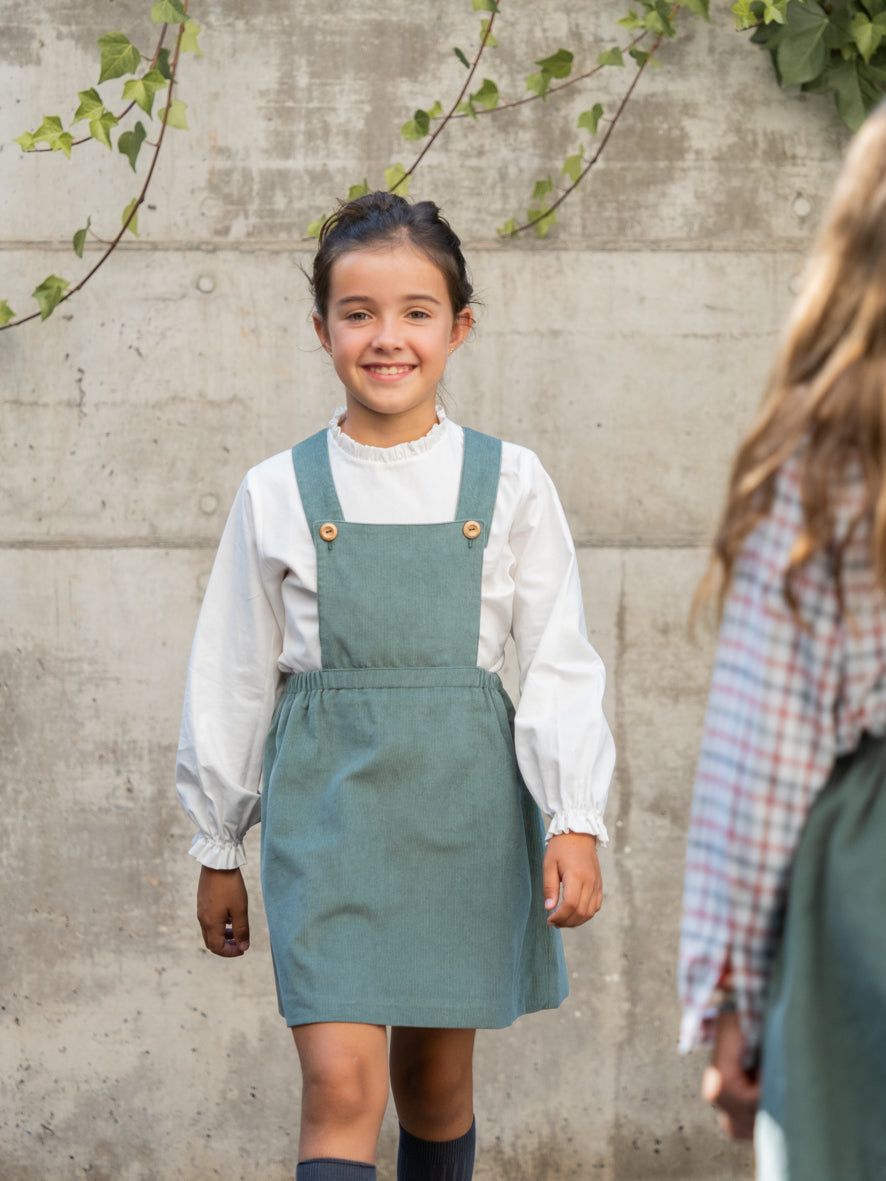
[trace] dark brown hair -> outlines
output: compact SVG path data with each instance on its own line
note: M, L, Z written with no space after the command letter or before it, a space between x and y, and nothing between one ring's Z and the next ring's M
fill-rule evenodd
M473 293L459 239L434 203L430 201L411 203L399 196L385 191L377 191L345 203L324 222L320 232L318 249L314 258L310 284L317 312L324 322L327 315L332 268L339 257L352 250L371 248L404 240L426 255L444 275L454 317L472 303Z

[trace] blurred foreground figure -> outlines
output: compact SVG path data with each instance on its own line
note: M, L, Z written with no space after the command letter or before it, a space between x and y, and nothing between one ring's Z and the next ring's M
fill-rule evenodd
M680 956L683 1049L713 1042L712 1062L703 1075L702 1096L719 1108L723 1126L733 1137L755 1139L759 1181L882 1181L886 1174L886 596L886 108L881 105L854 138L780 345L763 404L735 462L710 566L694 605L713 597L719 605L721 626L690 821Z

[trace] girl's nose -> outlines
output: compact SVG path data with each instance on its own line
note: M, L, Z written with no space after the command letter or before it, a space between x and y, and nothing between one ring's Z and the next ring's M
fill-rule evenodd
M397 350L402 347L402 340L397 321L392 320L379 321L373 341L375 347L385 351Z

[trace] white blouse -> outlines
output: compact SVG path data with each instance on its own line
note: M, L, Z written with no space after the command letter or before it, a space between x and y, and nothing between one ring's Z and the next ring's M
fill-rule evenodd
M198 831L190 850L201 864L227 870L245 863L242 836L259 818L263 745L285 675L321 668L315 548L299 496L289 450L251 468L239 489L223 533L199 617L188 670L176 774L179 798ZM553 484L532 451L504 442L495 511L483 564L478 666L497 673L503 667L505 642L513 635L520 672L520 696L515 723L516 755L526 785L542 810L551 817L548 836L570 831L594 834L607 844L603 815L615 759L614 744L601 707L606 671L587 638L574 545ZM387 449L358 444L339 430L344 411L337 410L328 430L329 458L343 515L348 521L375 524L426 524L452 520L456 511L464 446L464 432L438 407L438 424L423 438Z

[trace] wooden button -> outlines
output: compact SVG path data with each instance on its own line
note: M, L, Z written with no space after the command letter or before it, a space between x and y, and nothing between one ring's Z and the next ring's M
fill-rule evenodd
M336 525L332 523L324 523L319 530L319 534L322 539L327 542L333 542L339 533Z
M472 520L465 523L463 527L463 534L467 539L472 540L478 537L482 531L482 526L476 521Z

